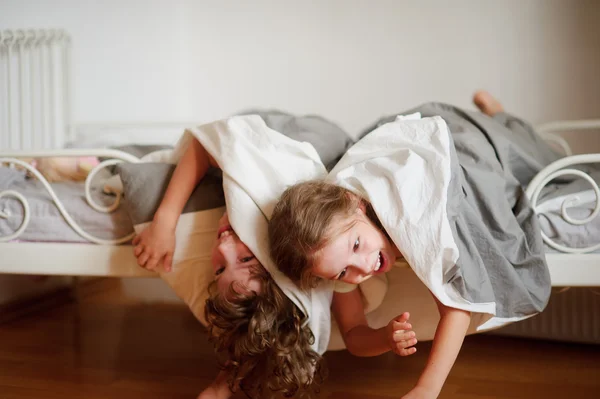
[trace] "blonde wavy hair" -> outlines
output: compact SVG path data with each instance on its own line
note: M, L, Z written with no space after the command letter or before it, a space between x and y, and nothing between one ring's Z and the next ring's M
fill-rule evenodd
M307 326L303 327L304 315L279 288L266 270L261 266L257 266L251 272L253 278L260 282L261 288L260 292L249 291L232 283L227 293L218 293L214 283L208 288L211 295L205 306L205 314L209 327L209 336L218 354L222 354L221 367L227 374L230 391L235 392L239 389L250 398L271 398L281 394L285 397L308 398L319 391L319 387L325 377L325 370L322 357L310 347L314 342L314 336Z

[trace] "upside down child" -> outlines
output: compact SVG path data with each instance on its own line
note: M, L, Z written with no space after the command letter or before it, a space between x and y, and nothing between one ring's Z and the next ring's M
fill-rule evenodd
M200 395L200 399L225 399L240 391L253 398L267 398L280 394L290 397L299 397L318 388L323 370L321 354L325 351L329 338L330 318L329 314L330 292L316 290L307 297L292 282L269 267L268 249L257 245L258 230L263 222L266 243L266 221L253 200L244 202L247 198L241 193L253 191L267 206L274 205L269 196L271 192L278 197L286 185L299 179L325 175L324 163L329 164L345 150L344 140L334 149L331 144L336 136L334 129L316 117L300 119L278 114L261 117L257 115L235 117L189 130L174 151L179 153L176 168L151 223L134 238L134 253L140 266L150 270L160 270L166 274L178 271L174 259L175 247L183 244L176 241L175 230L185 205L194 189L213 167L221 169L227 209L215 228L215 242L209 255L212 283L207 287L196 281L188 281L195 297L210 292L203 307L210 338L222 358L221 369L217 377ZM389 345L401 355L411 354L403 351L410 346L411 332L406 318L395 322L390 328L401 331ZM291 139L285 136L310 131L314 147ZM279 157L295 167L284 169L280 162L273 162ZM279 191L272 176L286 182ZM328 142L319 146L317 140L321 137ZM192 267L202 267L201 262L195 262ZM271 129L267 122L280 130ZM197 245L190 239L189 246ZM275 123L278 119L286 123Z

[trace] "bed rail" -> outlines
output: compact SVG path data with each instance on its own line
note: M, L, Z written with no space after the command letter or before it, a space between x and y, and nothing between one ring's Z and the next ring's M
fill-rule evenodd
M95 202L91 195L91 183L98 172L104 168L124 162L134 163L139 162L139 158L118 150L106 149L63 149L65 150L34 151L0 152L0 166L12 167L17 166L25 169L39 180L47 191L66 222L81 236L92 243L106 245L112 245L121 244L129 241L135 236L133 232L123 237L110 240L98 238L84 231L71 217L45 177L31 165L22 159L31 158L54 157L70 157L91 156L107 158L92 169L86 179L84 187L86 200L91 207L99 212L108 213L112 212L119 207L122 197L122 193L115 193L115 200L110 206L103 206ZM23 208L23 219L18 229L12 234L0 237L0 242L5 242L17 239L27 227L31 216L27 199L21 194L12 190L0 191L0 198L11 197L20 202ZM0 209L0 219L11 216L4 210Z
M578 121L559 121L540 126L536 129L546 139L557 143L562 147L567 157L554 162L546 167L536 175L527 188L526 193L537 213L538 209L537 202L544 187L556 178L564 176L575 176L586 180L590 185L595 195L595 207L591 214L582 220L571 217L568 213L568 208L578 205L582 199L576 194L567 196L563 201L561 207L561 215L566 222L576 225L582 225L592 222L600 213L600 189L595 180L586 173L572 167L576 165L593 164L600 164L600 153L591 154L573 155L568 143L555 132L566 131L600 129L600 120L580 120ZM555 250L566 253L587 253L600 250L600 237L598 244L580 248L569 248L554 241L542 231L542 237L545 243Z

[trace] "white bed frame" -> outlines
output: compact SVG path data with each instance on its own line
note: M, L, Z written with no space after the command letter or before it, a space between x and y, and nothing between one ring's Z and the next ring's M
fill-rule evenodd
M8 109L3 111L8 117L8 126L0 126L0 138L9 137L7 146L0 139L0 164L22 166L43 182L63 216L73 229L91 243L48 243L14 242L25 229L30 219L27 198L14 191L0 191L0 198L12 196L22 203L25 216L19 229L11 235L0 238L0 273L46 275L130 277L145 277L157 275L138 267L130 245L118 245L130 241L132 234L113 240L103 240L86 233L70 217L43 177L33 168L18 158L70 156L96 156L110 158L97 166L89 175L85 185L85 195L90 206L98 212L111 212L120 205L120 197L108 208L94 203L89 193L90 183L98 171L105 167L121 162L140 162L137 158L123 152L105 149L69 150L62 149L40 150L35 148L60 148L66 139L72 139L77 127L70 124L70 114L69 35L59 30L0 31L0 52L7 91L4 101ZM559 252L546 254L553 286L600 286L600 242L593 247L577 249L562 247L544 235L544 241ZM600 213L600 190L591 177L569 167L584 163L600 163L600 153L566 157L546 167L530 183L527 193L535 208L541 189L553 179L564 174L576 175L589 181L596 194L596 205L593 214L584 220L574 220L568 216L567 209L578 201L576 197L567 198L563 204L563 217L571 223L586 224ZM567 155L572 154L566 141L553 133L586 129L600 129L600 120L556 122L539 127L537 131L562 147ZM181 127L181 123L169 124L143 124L149 128ZM7 218L7 214L0 208L0 218ZM37 94L43 100L36 102L32 100ZM11 123L12 114L18 122ZM103 124L102 128L108 128L111 124ZM39 122L32 121L36 116ZM14 74L14 68L20 71ZM120 127L124 124L113 124Z

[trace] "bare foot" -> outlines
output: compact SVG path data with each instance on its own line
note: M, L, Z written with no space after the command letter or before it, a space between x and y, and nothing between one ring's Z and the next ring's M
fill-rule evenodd
M494 97L486 91L480 90L475 93L473 97L473 102L480 110L482 112L490 116L493 116L498 113L504 111L502 104Z

